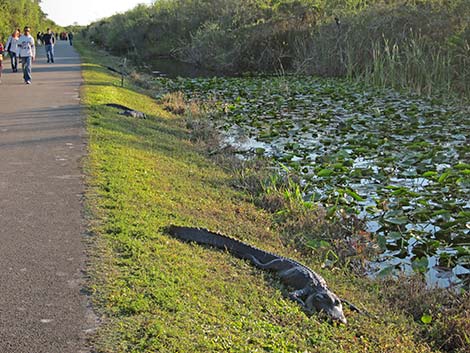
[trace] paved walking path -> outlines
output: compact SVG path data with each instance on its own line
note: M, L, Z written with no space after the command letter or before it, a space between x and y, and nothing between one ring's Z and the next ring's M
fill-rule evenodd
M33 85L24 85L21 73L11 73L8 59L4 61L4 73L0 87L0 353L77 353L86 352L84 338L86 331L93 329L95 324L85 297L81 292L83 284L84 250L83 178L81 164L86 151L84 121L79 102L79 90L82 81L78 54L66 42L56 45L56 64L46 64L44 50L40 48L37 59L33 66Z

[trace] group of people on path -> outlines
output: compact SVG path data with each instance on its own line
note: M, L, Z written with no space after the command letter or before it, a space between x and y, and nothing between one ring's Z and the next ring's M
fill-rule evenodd
M16 29L9 37L5 45L4 46L0 37L0 84L3 68L3 60L5 55L8 54L11 61L12 72L18 72L18 62L20 61L22 65L22 70L24 82L28 85L32 83L32 63L34 62L36 55L36 47L34 37L32 36L30 27L25 26L22 35L20 29ZM48 28L46 33L42 33L38 43L43 43L45 47L47 59L47 63L54 63L54 46L56 42L55 34ZM73 34L69 33L68 37L71 46L72 44Z
M57 40L69 41L70 45L73 46L73 40L74 36L72 32L63 32L59 33L55 33L54 35L56 40L59 41ZM38 32L36 36L38 47L42 44L46 44L47 45L45 42L47 37L46 37L48 33Z

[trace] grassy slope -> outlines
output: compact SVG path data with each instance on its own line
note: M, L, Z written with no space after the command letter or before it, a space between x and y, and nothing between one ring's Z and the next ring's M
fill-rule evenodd
M126 89L118 87L119 78L109 73L97 63L110 64L112 58L99 56L81 46L85 84L82 95L88 118L89 143L88 174L88 203L91 214L91 227L94 234L91 289L94 305L103 318L103 324L94 341L98 352L419 352L428 352L428 348L413 341L414 324L399 314L395 314L382 307L372 284L356 279L350 279L343 271L322 271L314 258L300 258L293 250L282 247L277 234L270 230L271 216L256 208L240 193L230 188L230 176L204 157L190 141L182 119L166 112L149 97L128 85ZM262 247L300 260L322 273L334 291L354 302L366 303L368 308L382 317L384 323L347 311L349 326L333 326L313 316L309 318L293 303L283 297L283 289L275 279L226 253L194 245L184 244L165 235L162 228L172 223L206 227L226 233ZM151 117L147 120L138 120L119 115L115 110L101 105L110 102L123 104L145 112Z

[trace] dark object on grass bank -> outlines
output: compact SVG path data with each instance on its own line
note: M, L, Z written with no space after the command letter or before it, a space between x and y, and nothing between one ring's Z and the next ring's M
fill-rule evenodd
M304 310L308 313L319 312L325 313L330 319L346 324L346 319L343 312L341 301L334 293L329 290L325 281L322 277L307 267L293 260L276 255L254 247L232 238L203 229L177 226L172 225L168 229L169 234L180 239L187 241L193 241L200 244L206 244L220 249L227 250L237 257L251 261L255 266L259 268L276 272L284 284L293 289L289 294L289 298L301 305Z
M121 71L119 71L111 67L107 66L106 67L107 69L115 73L117 73L121 75L127 75L127 74Z
M120 75L121 75L121 87L125 86L124 85L124 77L128 75L126 72L117 70L111 67L107 66L105 67L112 72L116 73Z
M122 115L134 117L135 118L146 119L146 114L142 112L134 110L125 106L119 104L111 103L107 103L109 104L105 104L105 106L116 108L121 110L120 114Z

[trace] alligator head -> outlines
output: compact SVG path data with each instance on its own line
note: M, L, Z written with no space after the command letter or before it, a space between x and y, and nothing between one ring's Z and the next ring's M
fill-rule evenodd
M327 316L334 321L338 321L344 324L348 323L345 317L340 299L332 292L327 289L325 289L309 296L306 301L306 305L308 309L323 313Z

